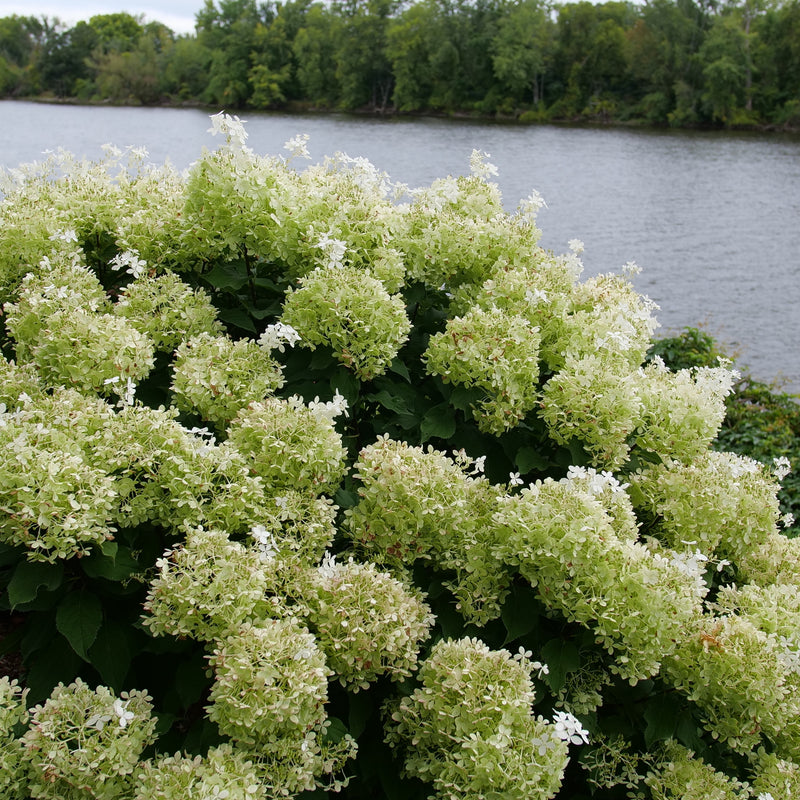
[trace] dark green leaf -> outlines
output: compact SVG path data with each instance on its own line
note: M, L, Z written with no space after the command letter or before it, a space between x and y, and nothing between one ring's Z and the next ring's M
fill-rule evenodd
M206 673L207 665L203 652L182 660L176 670L175 677L175 686L183 708L187 708L201 699L211 680Z
M351 735L356 739L363 733L367 726L367 723L374 710L374 703L369 693L365 692L360 692L349 695L349 710L348 723Z
M382 390L374 394L369 395L367 399L373 402L378 402L381 406L399 414L410 414L411 412L404 400L400 397L392 394L386 390Z
M559 639L551 639L542 647L541 656L549 668L549 672L546 678L551 690L555 693L559 691L564 687L567 675L580 667L580 661L578 649L572 641Z
M646 746L650 749L655 742L673 738L683 706L674 695L656 695L649 699L644 713L644 717L647 723L644 734Z
M34 600L42 586L48 591L53 591L59 587L63 578L63 565L59 563L31 562L24 560L17 564L8 586L9 601L12 609L17 606Z
M225 289L237 291L245 286L248 281L248 276L246 268L244 264L236 263L232 264L217 265L209 272L203 276L212 287L219 289Z
M78 655L86 661L90 661L88 650L95 641L102 622L102 607L99 599L94 595L83 591L67 594L59 605L56 614L56 625L58 630L68 641Z
M423 418L420 427L420 432L421 440L424 442L434 437L444 439L448 439L455 433L456 427L456 420L453 410L448 403L441 403L428 411Z
M88 649L88 659L98 672L105 683L116 691L120 691L129 670L131 657L128 630L118 623L107 623L100 628L92 645Z
M109 545L114 545L114 549L103 547L103 552L96 550L89 556L81 560L81 565L85 573L91 578L103 578L114 581L123 581L142 568L133 557L130 548L123 546L119 547L116 542L110 542Z
M342 509L346 509L354 507L358 501L358 497L354 492L341 488L336 491L334 499L337 505Z
M29 701L34 703L43 702L50 694L52 690L59 682L70 683L76 676L81 666L81 660L63 637L55 635L46 648L38 652L36 657L30 665L26 677L26 684L30 691Z
M232 324L241 329L249 332L255 334L257 331L249 315L244 311L238 308L232 308L230 309L221 309L218 314L219 318L224 322Z
M539 616L539 603L535 591L528 585L516 585L512 587L511 593L504 603L501 616L502 621L505 626L507 633L504 645L532 631L536 626Z
M391 363L389 369L392 372L404 378L409 383L411 383L411 378L405 363L398 358L395 358Z
M539 452L534 448L526 446L520 448L516 454L515 463L518 469L521 474L526 474L532 470L536 470L543 471L549 466L549 460L545 455Z
M328 717L330 724L326 730L324 736L325 740L334 744L342 740L348 732L347 727L344 722L336 717Z

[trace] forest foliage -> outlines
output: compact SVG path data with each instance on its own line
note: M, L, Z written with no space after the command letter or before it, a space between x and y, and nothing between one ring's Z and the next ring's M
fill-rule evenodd
M643 4L613 0L602 3L553 3L546 0L339 0L329 3L312 1L207 0L197 13L195 34L177 36L165 25L122 13L98 15L69 27L53 19L18 16L0 18L0 97L45 96L127 104L196 103L232 109L312 108L379 112L465 114L534 120L634 121L656 125L777 126L796 127L800 122L800 0L656 0Z

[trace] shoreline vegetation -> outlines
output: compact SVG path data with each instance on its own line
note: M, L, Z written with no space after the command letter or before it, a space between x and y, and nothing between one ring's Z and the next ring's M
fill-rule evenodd
M257 3L253 0L207 0L197 13L195 34L177 35L165 25L123 12L97 15L70 27L53 18L14 15L0 18L0 98L83 104L217 108L312 113L342 112L359 115L422 116L532 123L536 122L795 132L800 126L800 0L785 0L774 4L656 0L642 6L624 2L558 4L534 0L423 0L402 4L393 0L339 0L327 5L309 0Z

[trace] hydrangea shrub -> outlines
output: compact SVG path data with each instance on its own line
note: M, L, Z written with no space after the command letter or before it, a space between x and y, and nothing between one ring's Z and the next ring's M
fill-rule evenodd
M224 144L202 154L185 174L147 164L143 151L108 148L100 162L81 162L62 152L0 176L0 345L0 602L4 611L0 689L0 794L13 800L160 800L307 797L468 800L578 798L791 798L800 786L800 547L777 495L788 466L712 451L735 378L727 364L675 370L644 358L656 326L653 306L631 284L632 267L581 281L581 242L559 256L538 246L538 194L506 213L486 153L472 153L469 174L415 189L395 184L365 160L339 154L307 167L304 137L288 142L289 157L255 155L240 120L220 113L211 119Z

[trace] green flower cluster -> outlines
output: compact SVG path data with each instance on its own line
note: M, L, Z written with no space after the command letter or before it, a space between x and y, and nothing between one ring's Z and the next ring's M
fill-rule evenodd
M320 567L309 571L307 579L308 588L304 595L309 607L308 623L331 668L342 685L352 687L353 691L366 688L380 676L386 675L397 681L410 675L417 665L417 657L422 641L427 638L434 619L418 590L408 587L387 573L381 572L372 564L360 564L351 559L339 564L329 554Z
M712 765L705 763L702 758L696 757L693 752L675 742L671 742L665 749L663 758L654 771L650 772L645 779L653 800L733 800L747 800L750 796L747 786L738 781L731 780L724 774L715 770Z
M74 255L54 265L49 259L43 259L36 273L30 273L23 279L17 302L5 305L7 331L15 339L17 360L33 362L43 382L49 386L68 386L87 393L124 396L130 383L135 383L147 376L153 365L154 349L151 340L122 318L108 313L109 305L105 293L93 273L80 264L78 256Z
M79 679L68 686L59 684L45 703L32 708L30 726L21 739L27 763L30 796L44 800L85 800L89 797L99 800L116 800L127 792L134 771L144 748L153 742L156 719L152 716L150 699L145 692L132 691L116 697L103 685L94 690Z
M281 320L295 329L301 337L301 346L313 349L323 345L331 349L335 358L349 369L362 381L367 381L384 373L408 337L410 323L405 312L405 305L400 295L390 295L379 279L360 269L335 265L318 268L300 280L300 288L287 292Z
M485 479L468 476L456 462L433 448L425 449L392 440L386 436L362 450L356 463L359 503L347 512L347 529L356 544L371 560L404 573L419 559L426 560L443 572L452 571L455 576L446 580L457 600L459 611L468 619L480 624L498 616L510 583L508 571L494 553L495 537L491 519L498 490Z
M602 504L602 495L593 494L580 474L577 481L570 478L558 482L548 479L522 491L518 496L502 498L493 520L498 527L498 557L505 563L516 563L520 573L536 589L544 605L560 612L564 617L590 627L601 644L616 657L609 669L634 683L658 672L663 659L670 655L702 607L696 574L682 564L631 539L629 528L623 527L621 536L616 533L615 519Z
M287 400L272 398L252 403L238 414L228 427L228 443L243 455L252 473L262 477L267 485L277 489L291 489L318 494L331 492L338 486L346 470L345 452L340 434L336 431L333 421L323 414L305 405L297 397Z
M18 681L4 676L0 678L0 796L9 800L24 800L27 795L24 749L18 737L29 718L25 703L28 691L20 687Z
M216 336L222 332L222 327L217 318L217 313L206 293L200 289L193 289L172 272L165 272L159 275L142 275L127 285L114 306L114 313L126 319L138 330L149 337L157 350L171 353L183 342L201 334Z
M450 319L444 332L431 337L425 356L427 371L441 376L444 381L482 390L486 398L472 409L481 430L498 434L517 425L537 404L539 394L536 381L538 377L540 339L538 329L532 328L525 318L508 314L498 309L486 311L475 309L462 316Z
M653 519L653 532L673 549L699 548L706 556L715 555L736 562L755 548L766 543L770 534L776 532L780 513L777 497L778 483L759 462L737 454L706 451L689 462L666 460L630 475L630 493L636 509Z
M176 350L172 386L176 404L182 410L198 414L202 419L224 429L239 411L251 403L260 401L269 396L284 383L281 367L264 348L260 347L255 341L243 339L236 341L225 336L217 336L204 332L182 342Z
M421 686L391 709L391 718L386 739L403 755L405 772L433 784L435 798L482 800L500 796L522 800L547 800L557 793L568 758L566 741L552 724L532 713L531 706L535 697L530 675L531 664L523 654L513 657L507 650L491 651L481 640L443 640L435 645L419 673Z

